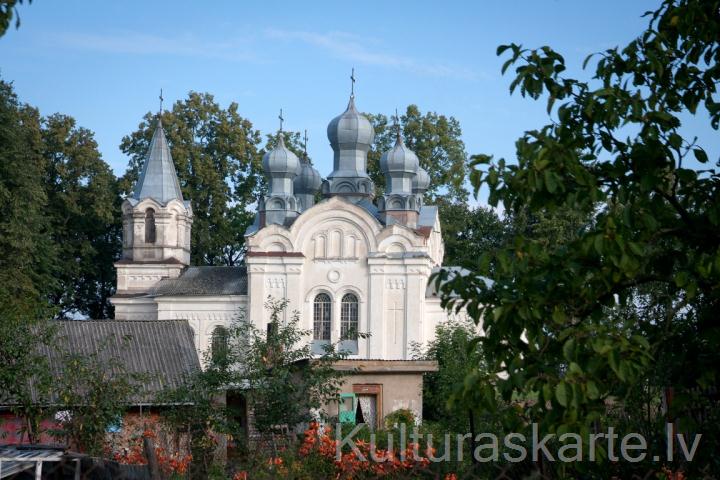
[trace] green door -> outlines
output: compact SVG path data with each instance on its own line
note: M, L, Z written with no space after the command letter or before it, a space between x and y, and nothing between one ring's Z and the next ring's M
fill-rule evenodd
M338 418L340 423L356 424L356 412L357 402L356 395L352 393L341 393L339 400L339 405Z

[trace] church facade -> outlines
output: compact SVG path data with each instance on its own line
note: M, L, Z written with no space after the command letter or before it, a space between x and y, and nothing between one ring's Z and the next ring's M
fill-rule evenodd
M245 234L247 251L243 267L191 266L190 243L193 214L190 202L183 198L162 124L158 122L142 172L132 196L123 201L123 257L117 264L117 292L113 299L117 320L187 320L194 333L198 355L210 347L214 332L242 317L264 331L270 316L264 305L269 297L289 300L286 317L298 311L302 328L309 331L314 352L321 352L325 344L338 342L349 354L343 368L354 371L344 389L374 413L364 415L378 419L398 408L411 408L419 417L422 407L422 373L436 369L436 364L412 359L413 346L433 340L435 327L448 318L428 282L432 272L442 265L444 250L437 208L422 201L431 179L398 133L395 144L380 160L387 183L383 197L374 199L375 186L367 173L367 155L375 137L372 125L357 109L352 95L345 111L330 122L326 131L334 155L333 170L324 180L305 156L299 158L285 146L281 129L276 147L262 158L268 186L268 194L259 199L255 221ZM372 406L361 397L372 397Z

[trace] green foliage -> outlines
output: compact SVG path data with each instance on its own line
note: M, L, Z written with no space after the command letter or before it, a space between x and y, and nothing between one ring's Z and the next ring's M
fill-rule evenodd
M386 416L384 420L386 428L390 429L399 428L400 425L405 425L407 431L412 431L412 429L416 423L415 415L412 410L406 408L402 408L393 411Z
M192 204L194 215L191 246L192 262L201 265L236 265L244 252L244 232L254 216L246 208L256 201L264 186L258 146L261 140L259 131L253 129L251 122L241 117L235 102L223 110L210 94L191 92L185 100L176 102L170 111L162 112L162 121L170 147L183 194ZM121 192L130 193L140 173L156 124L156 115L148 112L136 131L123 138L120 149L131 158L129 169L121 181Z
M163 413L163 420L178 431L186 431L190 434L193 459L190 473L204 479L213 466L217 434L227 434L240 441L248 432L242 430L236 419L245 415L245 411L238 411L226 401L227 389L237 390L245 396L247 407L253 411L254 427L261 432L271 432L283 424L292 428L301 423L312 420L312 412L321 412L327 402L337 399L344 374L331 368L335 362L346 357L345 353L336 351L335 345L329 345L324 354L313 358L310 344L306 342L311 332L300 329L298 313L293 313L286 323L283 319L287 301L270 299L265 303L271 318L269 333L259 330L241 315L236 322L214 338L212 348L203 353L205 368L190 377L181 388L164 392L160 397L161 403L173 405Z
M115 281L115 270L113 264L119 257L121 248L121 224L119 195L115 178L108 164L102 160L91 130L77 126L73 118L65 115L55 114L42 120L41 133L43 142L42 151L46 161L46 171L44 183L48 200L45 212L51 223L52 240L57 250L57 267L54 276L57 285L50 294L50 303L57 307L57 316L62 318L77 313L96 319L112 317L112 307L108 298L114 293Z
M58 413L63 419L52 434L67 441L70 446L92 455L102 455L106 443L106 435L108 427L117 422L123 415L140 389L139 385L148 380L145 376L130 373L125 369L124 364L116 355L105 359L101 358L101 354L108 346L102 346L101 351L95 354L81 355L74 352L63 352L62 361L62 369L54 380L51 387L46 393L45 402L55 404ZM57 339L59 343L63 340Z
M225 402L226 387L232 383L232 375L217 357L213 358L211 352L206 352L204 357L206 365L205 369L194 374L187 378L183 385L175 389L162 392L159 398L160 402L172 406L162 412L162 420L175 431L187 432L190 438L190 449L193 460L190 466L192 477L205 478L213 466L216 447L216 434L228 434L238 438L244 436L235 420L240 412L233 411Z
M15 18L15 29L19 28L20 24L20 17L17 11L17 5L23 3L23 0L3 0L0 4L0 36L3 36L7 31L14 16ZM33 0L28 0L29 5Z
M238 380L247 386L247 400L254 412L256 428L262 432L269 432L279 425L293 426L313 419L313 412L319 412L321 416L326 403L337 398L344 374L334 369L332 364L348 356L343 352L337 350L335 345L328 345L322 355L313 357L311 345L308 341L312 332L299 328L299 312L293 312L287 320L283 320L288 301L269 298L265 305L270 313L270 324L267 331L260 331L250 322L242 319L229 329L228 367L238 372Z
M13 399L17 404L16 412L27 418L26 430L31 442L37 440L37 415L30 413L33 403L32 389L48 383L49 377L45 359L38 354L37 345L48 342L51 332L47 320L52 314L45 299L54 284L52 278L54 251L49 231L49 223L44 213L46 207L47 197L42 183L45 163L41 153L41 139L36 111L20 104L10 84L0 81L0 212L0 325L0 396L4 400Z
M42 118L37 110L19 103L10 85L3 82L0 86L2 116L0 165L0 206L3 212L0 228L0 287L7 295L2 301L26 303L34 310L49 307L42 315L64 317L71 314L81 314L96 318L107 318L113 313L108 298L113 292L115 280L113 262L119 254L120 244L119 205L115 179L109 167L101 158L91 131L76 125L75 120L68 116L57 114Z
M508 235L508 226L492 209L480 206L472 208L465 203L450 203L441 198L437 198L443 238L445 245L445 253L443 264L471 268L475 267L481 254L503 245Z
M28 106L20 104L10 84L0 81L0 208L2 212L0 219L0 290L3 294L3 301L32 307L46 295L53 283L52 276L54 265L55 250L51 242L50 225L46 214L47 196L43 182L46 163L42 155L42 143L37 112Z
M461 139L461 128L457 119L432 112L422 114L416 105L409 105L404 114L400 115L399 121L406 145L416 153L423 168L427 170L432 181L425 196L428 203L433 203L440 197L452 202L464 202L469 195L465 188L467 168L467 156L464 143ZM376 195L382 195L385 189L385 179L380 167L380 159L383 153L391 149L395 142L396 129L384 114L368 115L376 133L375 141L368 155L368 172L376 187Z
M717 1L665 1L656 12L649 12L650 27L626 47L609 49L594 58L593 82L564 78L564 58L548 47L530 51L514 44L500 47L497 54L510 53L502 71L518 64L510 88L534 99L546 96L553 123L528 133L517 141L517 165L483 155L475 156L470 177L476 192L486 184L491 205L501 202L510 214L542 214L555 219L560 212L573 212L582 226L557 242L518 235L504 248L484 254L475 273L488 276L491 264L494 283L488 286L475 275L455 278L445 285L445 304L465 308L476 321L482 321L486 334L481 343L491 370L506 373L494 382L503 399L535 398L540 401L523 403L524 415L540 422L542 430L555 432L576 431L586 435L606 411L605 401L628 399L667 351L687 348L682 331L694 331L689 354L673 354L675 361L659 386L676 386L679 392L715 387L719 380L717 347L720 331L713 312L720 311L720 179L715 169L695 170L686 166L691 157L703 164L708 156L695 139L682 137L682 118L707 113L711 126L717 130L720 114L717 94L720 27ZM665 300L651 302L666 309L661 320L637 307L638 291L659 284ZM467 391L485 388L484 384L469 376L465 381ZM490 401L480 403L487 412L496 409ZM670 412L688 417L688 408Z

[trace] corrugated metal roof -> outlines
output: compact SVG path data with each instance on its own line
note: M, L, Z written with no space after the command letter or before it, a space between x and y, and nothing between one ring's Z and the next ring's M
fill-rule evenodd
M200 267L189 267L177 278L160 280L150 291L150 295L178 296L183 295L247 295L247 272L246 267L202 266Z
M194 344L194 333L186 320L131 321L111 320L70 320L53 322L57 327L56 338L62 349L72 354L95 355L101 363L113 360L120 363L128 374L147 374L148 378L143 381L138 398L134 399L137 403L153 403L157 393L167 388L175 388L181 386L187 375L200 369L199 359ZM61 372L63 361L63 350L54 347L42 346L41 353L47 357L53 374L58 376ZM118 374L117 370L112 374Z

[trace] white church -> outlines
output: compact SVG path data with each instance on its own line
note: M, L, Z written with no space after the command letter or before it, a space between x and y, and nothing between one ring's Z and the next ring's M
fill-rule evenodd
M269 315L263 306L269 297L289 300L286 316L296 309L300 313L301 327L312 332L313 351L321 352L323 344L339 342L350 355L338 368L354 371L344 388L371 412L364 415L379 423L383 416L399 408L411 408L419 417L422 407L422 373L438 368L433 362L412 360L412 346L432 340L436 326L448 318L434 289L427 284L432 272L442 265L444 249L437 207L422 202L430 181L417 156L403 142L399 132L394 147L382 155L381 164L386 180L385 195L374 200L374 185L367 173L367 155L375 137L371 122L357 110L352 94L346 110L330 122L326 131L334 155L333 170L324 181L306 158L299 158L284 145L282 129L278 132L277 146L262 158L268 185L267 196L259 199L255 221L245 234L247 251L243 267L191 266L190 247L193 213L190 201L184 200L161 121L157 124L141 174L132 196L123 201L123 258L117 262L117 293L113 298L116 320L186 320L194 332L198 355L211 346L214 331L243 316L264 331Z

